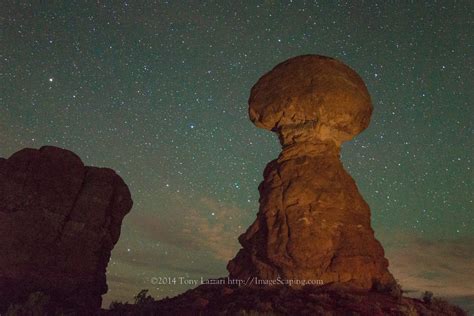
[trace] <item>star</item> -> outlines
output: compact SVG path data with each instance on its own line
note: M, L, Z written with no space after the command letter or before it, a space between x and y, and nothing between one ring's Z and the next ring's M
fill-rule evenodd
M163 1L156 5L146 1L98 2L91 6L88 2L74 1L66 8L11 1L0 17L6 24L2 37L2 88L0 92L0 157L7 157L23 148L53 145L73 150L86 164L114 169L131 189L134 207L123 221L120 238L112 255L111 273L127 280L120 289L111 281L104 302L115 300L130 301L143 284L137 274L150 271L172 273L183 271L205 271L217 275L227 273L221 258L214 257L216 250L228 247L228 253L239 250L238 236L254 220L259 207L259 187L266 164L277 158L282 149L276 134L255 127L249 119L247 104L251 88L259 78L279 63L291 57L304 54L321 54L341 60L359 73L371 96L374 110L368 129L343 146L340 153L344 166L370 207L373 227L388 254L393 254L398 241L389 234L413 236L436 246L440 240L456 240L462 247L474 234L474 216L472 210L472 113L469 85L472 80L472 63L469 31L471 6L470 1L432 2L371 1L360 7L349 1L294 1L284 4L277 1L264 1L258 4L242 1L236 3ZM452 288L456 279L442 276L440 291ZM200 245L186 233L198 228L210 235L199 235ZM162 287L160 293L163 297L178 294L178 287ZM452 257L442 259L454 268L464 265ZM195 259L192 270L184 252ZM425 275L420 263L414 275ZM433 284L433 280L420 279L418 284ZM206 237L223 243L214 246ZM459 275L468 275L467 271L453 271ZM130 260L131 251L137 262ZM29 16L25 12L41 12Z

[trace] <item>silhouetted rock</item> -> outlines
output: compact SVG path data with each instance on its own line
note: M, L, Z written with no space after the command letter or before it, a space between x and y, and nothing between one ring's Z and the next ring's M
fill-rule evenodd
M44 293L53 301L63 306L85 311L101 308L101 295L107 291L106 278L106 269L111 252L119 237L123 217L130 211L132 204L129 189L120 177L112 170L103 168L85 167L80 158L70 151L54 147L43 147L39 149L25 149L16 153L6 160L0 159L0 311L4 311L11 304L27 300L30 294L39 291Z
M260 279L321 280L326 284L331 282L350 283L360 288L369 289L376 283L386 287L394 285L395 280L388 270L388 263L381 245L375 238L371 227L369 207L360 194L354 181L344 169L340 159L340 145L363 131L369 124L372 108L370 96L363 81L352 69L335 59L314 55L294 57L282 63L258 80L252 89L249 101L249 115L254 125L277 132L283 149L279 157L268 164L264 172L264 181L259 185L260 207L256 220L239 239L243 247L227 266L231 278L244 279L255 277Z

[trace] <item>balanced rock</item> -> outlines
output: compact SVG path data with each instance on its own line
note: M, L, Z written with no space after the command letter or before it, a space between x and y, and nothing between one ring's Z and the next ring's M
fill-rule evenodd
M340 145L363 131L369 124L372 108L370 96L364 83L357 73L339 61L323 56L307 55L293 58L282 63L259 79L252 89L249 101L249 115L255 126L277 132L283 149L278 158L267 165L264 172L264 181L259 185L260 207L256 221L239 238L242 248L227 266L231 278L244 279L248 278L294 280L330 283L343 283L363 289L393 284L394 280L388 269L388 263L381 245L375 238L371 226L370 209L360 194L354 181L344 169L340 159Z
M103 168L85 167L80 158L70 151L54 147L43 147L39 149L25 149L13 154L8 160L0 159L0 312L5 310L10 304L24 300L33 292L43 292L62 305L80 310L100 309L101 295L107 291L106 278L106 268L113 248L119 238L122 220L132 207L130 191L121 178L112 170Z

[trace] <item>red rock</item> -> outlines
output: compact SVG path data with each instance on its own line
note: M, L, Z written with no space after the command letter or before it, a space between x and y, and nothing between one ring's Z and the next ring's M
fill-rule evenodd
M369 94L362 80L352 69L335 59L314 55L294 57L278 65L258 81L252 89L249 101L249 115L255 125L278 133L282 148L282 153L265 168L263 182L259 185L260 207L256 221L238 238L243 247L227 266L231 278L244 279L255 277L262 279L321 280L325 283L347 283L366 290L376 284L384 286L396 282L388 270L388 263L381 245L375 238L371 227L369 207L360 194L354 181L344 169L340 159L340 145L364 130L369 124L372 108Z
M233 293L235 291L232 289L227 287L223 287L222 290L222 295L229 295Z
M119 238L122 219L131 210L132 202L128 188L121 178L112 170L103 168L85 167L80 158L70 151L50 146L39 149L25 149L16 153L6 160L0 160L0 311L13 302L24 299L31 292L42 291L66 306L89 309L101 308L101 295L107 291L106 278L105 274L111 251Z
M205 309L209 303L209 301L208 300L204 298L198 297L193 303L193 307L198 310Z

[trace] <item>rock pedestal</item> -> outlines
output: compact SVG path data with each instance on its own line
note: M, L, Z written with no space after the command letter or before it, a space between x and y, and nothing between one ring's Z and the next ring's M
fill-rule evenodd
M30 293L41 291L62 305L80 310L100 309L101 295L107 291L106 278L106 268L113 248L119 238L122 220L132 207L131 195L127 186L113 170L101 168L85 167L80 158L70 151L54 147L44 147L38 150L26 148L14 154L8 159L0 159L0 311L5 310L9 304L25 300Z
M335 59L314 55L294 57L278 65L258 81L252 89L249 101L249 115L254 125L278 133L282 149L281 155L266 166L263 181L259 186L260 206L256 221L239 238L242 248L227 266L230 278L247 279L252 276L262 279L321 280L326 284L332 282L347 283L359 288L370 289L374 284L387 285L395 282L388 270L388 263L381 245L375 238L370 221L370 209L360 194L354 181L344 169L340 159L340 145L361 132L368 126L372 110L370 96L362 80L352 69Z

